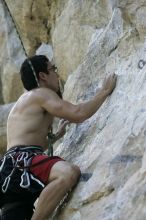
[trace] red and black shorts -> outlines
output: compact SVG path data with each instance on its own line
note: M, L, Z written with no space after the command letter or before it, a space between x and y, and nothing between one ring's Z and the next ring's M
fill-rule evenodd
M16 219L31 219L26 217L27 213L30 217L33 212L33 204L34 202L48 182L50 172L52 167L56 162L61 161L65 161L61 158L56 156L50 157L45 155L41 147L37 146L16 146L7 151L3 158L0 161L0 208L2 208L2 213L3 219L12 219L13 213ZM18 216L18 209L22 210ZM12 204L16 204L15 207L11 207ZM21 216L24 215L24 218ZM23 212L24 209L24 214Z
M48 157L47 155L38 155L34 156L32 160L31 165L34 165L38 163L39 164L33 167L30 166L30 172L36 177L40 180L46 185L48 182L49 176L51 169L56 162L60 161L64 161L63 159L57 156ZM43 162L44 161L46 162ZM41 162L43 163L40 163Z

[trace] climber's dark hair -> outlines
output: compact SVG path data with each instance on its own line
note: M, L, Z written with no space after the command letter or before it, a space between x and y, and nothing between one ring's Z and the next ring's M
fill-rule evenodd
M26 60L22 63L20 71L21 77L22 82L25 89L29 91L30 90L38 87L39 85L39 72L43 72L47 74L48 74L48 69L47 71L48 65L48 61L49 61L47 57L43 55L37 55L30 57L26 59L24 59Z

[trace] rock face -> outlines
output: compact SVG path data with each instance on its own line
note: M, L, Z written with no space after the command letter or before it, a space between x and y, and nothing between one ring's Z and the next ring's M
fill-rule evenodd
M59 220L145 220L146 216L145 201L146 169L146 75L146 48L145 44L146 26L146 0L135 1L125 0L120 1L116 0L99 0L83 1L79 0L47 1L21 1L21 8L18 0L12 6L12 1L8 0L8 4L23 32L23 39L27 49L30 54L37 49L37 42L42 43L52 42L56 61L58 65L61 76L65 81L64 98L74 103L82 102L91 99L101 86L104 78L110 73L115 72L118 76L117 84L116 88L112 94L105 102L95 115L81 124L74 124L69 126L68 131L55 153L78 165L84 174L66 206L59 214L57 218ZM7 82L4 78L10 78L10 65L12 65L13 78L17 77L17 70L25 56L14 28L11 24L10 19L3 16L7 11L0 1L0 22L1 26L0 37L0 47L3 55L0 59L1 67L1 104L10 103L17 99L18 91L22 92L19 86L16 91L13 90L12 81L15 86L15 80L11 79L10 85L6 88ZM7 114L4 118L2 114L10 109L12 104L1 105L0 115L1 129L0 140L5 137L5 129ZM28 11L33 11L33 16L32 22L28 17ZM45 20L48 26L42 27L42 22ZM31 29L32 25L37 25L37 30ZM6 142L0 147L4 149ZM40 13L38 17L38 9Z
M14 104L15 103L9 103L11 104L1 105L0 108L0 156L5 152L7 143L6 142L6 123L8 116L9 113Z
M20 41L17 35L8 12L7 9L3 3L3 1L0 1L0 21L1 25L0 38L0 46L2 53L1 51L0 64L0 76L1 87L0 92L1 90L0 103L4 104L16 101L18 97L19 97L23 90L20 80L19 74L19 70L20 64L24 58L24 53L21 46Z

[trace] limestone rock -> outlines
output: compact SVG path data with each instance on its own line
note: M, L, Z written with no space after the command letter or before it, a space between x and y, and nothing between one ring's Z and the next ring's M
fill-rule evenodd
M89 46L87 53L83 62L73 74L68 79L66 83L64 97L75 102L85 101L92 97L101 86L105 72L111 72L115 71L118 76L117 87L111 96L106 101L96 114L82 124L71 126L68 133L64 139L64 141L55 152L78 165L83 172L92 174L90 178L87 182L80 182L75 191L73 197L58 219L69 220L73 219L82 220L96 219L105 220L119 220L124 219L141 220L145 220L144 191L144 186L146 182L145 175L145 170L141 172L142 159L144 155L146 143L146 133L145 129L146 121L146 111L145 107L146 103L145 88L146 90L145 77L145 66L142 70L138 68L139 57L137 53L144 58L143 42L138 41L139 33L132 27L126 27L124 23L122 11L118 9L114 9L110 22L103 31L95 33Z
M53 50L51 45L43 43L42 44L38 49L37 48L36 55L44 55L50 60L48 61L52 61L54 56L53 54Z
M83 1L69 0L66 4L64 9L60 16L56 18L56 25L53 34L52 38L53 42L56 61L57 63L63 79L66 80L68 75L74 71L77 67L83 60L85 54L91 37L94 32L104 26L108 23L110 11L107 4L103 1Z
M21 64L25 57L20 41L18 37L12 21L10 17L6 8L2 2L0 2L1 18L1 30L0 43L0 47L3 52L2 51L2 55L0 58L0 65L1 63L0 71L0 75L1 81L0 79L1 85L1 98L0 102L2 103L4 102L5 103L14 102L23 91L22 86L20 82L20 78L19 69Z
M6 138L6 124L8 116L9 113L14 104L15 103L11 103L9 104L1 105L0 108L0 155L2 155L6 150L7 143Z
M47 28L47 18L49 13L49 9L46 0L41 1L41 2L37 0L37 1L28 0L27 2L25 1L13 0L15 1L7 0L7 3L10 10L14 18L22 38L28 54L33 54L34 52L34 48L35 48L42 42L46 42L48 41Z
M28 1L23 0L21 1L17 0L11 1L12 0L7 0L7 3L12 15L13 15L21 36L23 40L26 50L29 55L33 55L35 52L36 48L38 48L42 42L47 43L52 41L51 38L51 31L55 24L56 16L56 14L60 14L60 12L63 8L65 3L67 0L58 1L42 0L43 1L38 0L32 1L34 0L26 0Z
M20 96L23 92L23 88L20 77L19 71L14 64L15 63L8 62L6 65L2 74L2 82L3 90L2 88L3 96L4 103L8 103L16 101Z

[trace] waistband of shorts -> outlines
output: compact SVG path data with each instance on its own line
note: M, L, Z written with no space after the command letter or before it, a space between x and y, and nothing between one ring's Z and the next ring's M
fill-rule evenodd
M43 148L41 146L33 145L17 145L19 146L14 146L9 149L6 153L5 155L6 155L10 153L17 152L22 152L20 151L26 152L24 151L28 152L26 151L32 151L33 152L38 151L43 152Z

